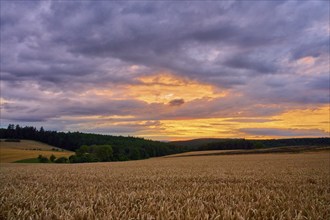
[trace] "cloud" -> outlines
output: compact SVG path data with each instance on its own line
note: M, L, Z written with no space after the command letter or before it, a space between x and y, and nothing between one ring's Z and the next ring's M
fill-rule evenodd
M179 106L185 103L184 99L174 99L170 101L169 104L171 106Z
M235 119L228 119L224 121L232 122L247 123L264 123L268 122L279 121L278 119L262 118L237 118Z
M260 60L254 60L243 55L237 55L239 56L232 57L225 61L224 64L229 67L234 68L251 70L261 74L264 73L276 73L277 70L275 66L271 63L267 63L267 60L266 62L261 60L260 58L256 58Z
M129 1L125 2L89 1L78 2L62 1L3 1L1 5L1 43L0 51L1 97L10 101L1 105L2 114L1 118L8 121L27 122L49 122L64 117L100 115L104 116L119 115L134 115L136 120L159 120L222 117L268 117L293 109L317 107L328 103L329 75L329 3L325 1L260 1L254 2L230 1L208 2L140 2ZM159 73L169 73L171 80L167 83L168 77L159 77ZM62 129L70 124L59 124Z
M268 128L245 128L238 130L246 134L258 136L262 137L266 136L271 137L323 137L321 136L326 137L329 135L328 133L318 129L288 129Z

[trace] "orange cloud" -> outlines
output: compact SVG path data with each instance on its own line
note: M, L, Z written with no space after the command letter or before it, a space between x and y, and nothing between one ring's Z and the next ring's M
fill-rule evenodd
M127 94L132 97L145 102L150 103L169 103L173 100L184 100L184 102L188 102L197 99L207 98L210 99L226 96L227 92L223 91L219 92L211 85L201 83L197 81L191 80L185 78L179 77L169 73L159 73L155 75L142 77L138 79L142 84L129 86L127 89Z
M219 91L219 89L211 85L181 77L168 73L158 73L153 75L141 77L136 79L139 84L127 85L111 85L112 89L106 88L97 88L88 90L80 94L81 97L90 97L95 96L108 98L114 100L119 100L134 99L150 103L157 103L168 104L172 106L180 106L173 104L174 100L178 101L179 100L184 103L198 99L213 99L221 97L225 97L228 93L228 91ZM138 67L132 66L133 69Z
M298 60L297 62L300 64L311 65L315 63L315 58L314 58L310 56L306 56L308 57L304 57Z

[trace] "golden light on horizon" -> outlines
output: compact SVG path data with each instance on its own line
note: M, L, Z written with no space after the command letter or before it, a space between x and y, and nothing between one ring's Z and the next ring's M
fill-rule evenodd
M252 139L259 138L283 138L282 136L270 135L254 135L245 133L239 130L252 128L257 129L276 129L285 131L286 130L318 130L325 133L330 132L329 127L329 107L326 105L313 109L301 109L291 110L275 116L269 117L244 117L234 118L230 117L218 118L193 119L171 120L161 120L161 125L162 129L160 133L165 136L170 136L174 140L182 140L196 138L254 138Z
M275 124L279 124L282 127L286 126L290 128L294 128L299 129L303 128L316 129L320 129L326 132L330 132L330 109L329 105L325 105L317 108L311 108L292 110L289 111L277 116L274 116L273 119L278 120L280 120Z

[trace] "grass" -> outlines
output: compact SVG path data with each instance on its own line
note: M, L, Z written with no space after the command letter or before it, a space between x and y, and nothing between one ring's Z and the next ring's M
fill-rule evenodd
M0 143L0 163L8 163L25 160L25 159L36 158L40 155L46 156L48 157L54 154L57 158L60 157L65 156L63 157L68 157L74 154L74 152L68 151L62 151L62 149L57 148L50 145L44 144L40 142L28 140L21 140L21 142L4 142L3 139Z
M304 153L258 154L236 155L175 157L171 158L156 158L138 161L80 164L2 164L0 168L0 219L330 219L330 177L329 173L330 155L328 151Z

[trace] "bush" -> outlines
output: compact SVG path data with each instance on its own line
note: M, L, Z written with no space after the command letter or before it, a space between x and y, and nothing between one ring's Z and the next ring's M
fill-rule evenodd
M97 159L97 161L105 162L113 160L112 159L113 151L111 146L109 145L93 145L91 148L91 152L93 156Z
M70 156L69 161L72 163L76 163L95 162L104 162L111 161L113 158L113 151L111 146L109 145L97 145L89 146L83 145L76 151L76 155Z
M50 161L53 162L56 160L56 156L52 154L50 157Z
M75 155L71 155L69 158L69 162L72 163L78 163L78 157Z
M48 158L41 155L39 155L38 158L37 158L40 163L49 163L49 159Z
M68 158L64 157L61 157L57 159L56 158L55 163L67 163L68 162Z

